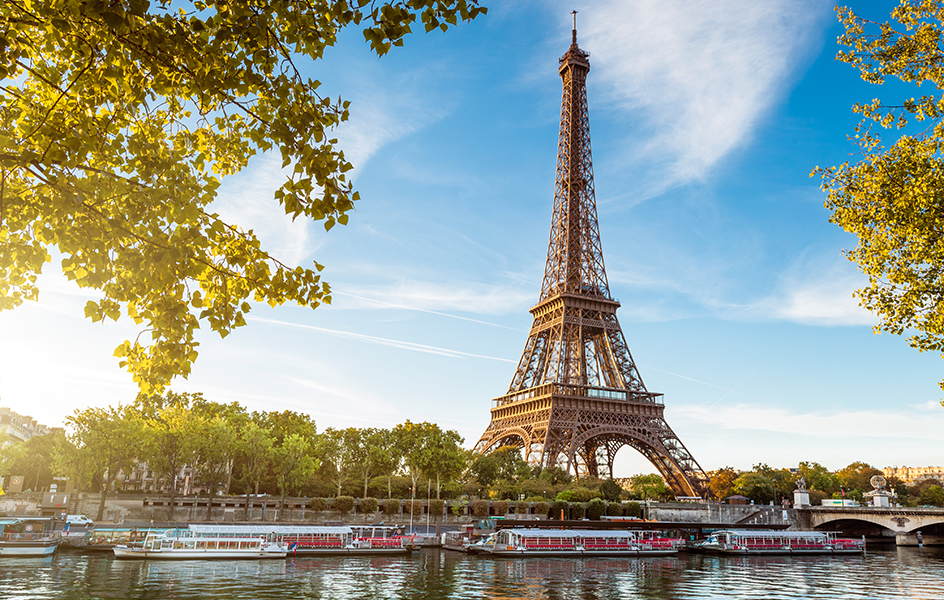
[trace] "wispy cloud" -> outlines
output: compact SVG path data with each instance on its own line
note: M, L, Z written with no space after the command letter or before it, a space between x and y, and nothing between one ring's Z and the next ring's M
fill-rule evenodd
M677 405L672 408L677 415L714 427L733 430L760 430L803 435L830 436L850 435L883 438L915 438L939 440L944 423L944 408L937 414L922 412L861 410L855 411L836 411L792 412L786 408L743 404L710 407L706 406Z
M388 308L420 312L481 324L494 327L516 330L518 329L503 325L477 319L470 318L434 310L424 309L406 305L393 303L333 290L332 294L336 296L338 295L362 301L367 303L367 307L373 307Z
M390 283L377 285L353 285L341 286L345 291L342 295L361 301L357 303L352 303L351 307L361 309L376 309L385 305L438 314L468 320L464 317L445 313L451 311L478 314L516 314L525 309L536 300L535 294L519 289L505 286L478 284L470 282L437 283L413 279L399 278ZM373 298L385 298L382 302ZM482 322L491 325L495 324Z
M627 2L620 0L585 0L576 3L580 11L578 22L579 45L592 52L593 77L590 83L606 90L610 104L637 123L643 123L622 158L620 168L633 164L645 175L645 188L634 193L653 195L671 186L704 177L711 167L750 136L759 119L781 95L793 71L800 62L829 15L830 3L820 0L768 0L760 3L747 0L642 0ZM555 12L562 10L558 2L548 2Z
M517 362L509 359L471 353L421 344L407 341L397 340L314 326L258 317L250 317L245 318L248 320L296 329L315 332L336 337L344 338L374 344L392 347L411 351L457 358L476 358L513 363Z

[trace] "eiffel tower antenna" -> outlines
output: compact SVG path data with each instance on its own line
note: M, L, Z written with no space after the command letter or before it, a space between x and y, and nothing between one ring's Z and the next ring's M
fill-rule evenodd
M579 49L576 39L576 10L571 45L558 63L563 86L555 192L546 267L538 303L529 310L535 318L508 392L492 401L491 422L474 448L484 454L506 445L522 449L526 461L541 468L560 467L579 476L612 477L616 451L627 445L646 456L678 496L700 496L707 493L707 476L663 418L662 394L648 392L632 358L616 316L620 303L610 295L603 259L595 200L585 77L590 71L589 54Z

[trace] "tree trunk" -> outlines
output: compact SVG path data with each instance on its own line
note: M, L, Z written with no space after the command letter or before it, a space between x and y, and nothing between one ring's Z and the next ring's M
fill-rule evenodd
M278 521L282 521L284 509L285 499L285 490L283 489L281 497L280 506L278 516Z
M368 477L365 477L364 482L364 489L363 493L362 498L367 498L368 491L369 479Z
M437 477L437 488L436 486L437 494L437 498L435 499L439 500L440 498L441 483L440 478L440 474L437 470L436 479Z
M392 482L391 484L392 476L388 474L388 499L392 498Z
M244 520L248 522L250 519L249 515L250 499L251 486L247 484L246 492L244 510Z
M110 473L103 483L98 511L96 521L100 521L103 520L106 499L110 485L111 481L111 477Z
M170 508L168 517L170 521L175 521L176 486L176 477L177 469L171 469L168 473L168 480L170 484Z

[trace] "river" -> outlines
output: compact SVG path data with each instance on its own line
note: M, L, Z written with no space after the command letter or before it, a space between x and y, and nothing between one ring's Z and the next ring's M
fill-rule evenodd
M428 549L408 557L346 557L290 558L286 560L157 562L118 561L107 554L82 554L65 552L43 559L0 557L0 600L168 599L179 600L192 598L233 599L442 599L494 598L513 599L755 599L939 599L944 597L944 548L889 547L851 556L805 556L733 557L695 554L633 559L611 558L553 558L497 559Z

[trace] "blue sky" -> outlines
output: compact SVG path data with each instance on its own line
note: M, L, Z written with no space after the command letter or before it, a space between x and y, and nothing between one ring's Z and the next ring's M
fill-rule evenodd
M320 224L289 222L271 198L282 177L277 159L263 156L223 185L217 211L258 234L286 262L320 261L335 292L333 305L312 312L295 307L255 307L248 325L222 341L208 330L201 334L200 356L189 379L175 382L176 391L199 391L217 402L237 401L253 410L295 410L311 413L319 427L392 426L409 418L459 430L471 447L488 424L490 400L506 391L526 339L543 272L553 197L560 91L557 60L570 43L570 9L577 8L579 45L591 53L588 95L601 237L612 294L623 303L617 316L648 389L665 394L667 420L705 470L728 465L746 470L759 461L785 468L807 459L836 469L858 459L881 466L944 464L941 357L912 351L901 337L872 334L873 318L850 295L866 281L841 254L855 239L830 223L812 167L841 164L853 150L846 137L857 121L850 105L884 94L893 99L913 92L902 86L865 84L853 69L834 60L840 29L829 2L789 0L692 2L688 0L586 1L494 1L487 16L446 33L417 34L382 59L371 54L354 29L312 71L327 93L353 101L350 121L337 131L362 197L348 225L325 233ZM94 324L81 317L87 295L50 269L39 301L0 315L0 403L54 426L77 407L131 402L136 389L110 353L122 341L138 334L131 323ZM617 455L617 476L655 470L628 447ZM869 18L885 19L893 2L854 2L851 6Z

